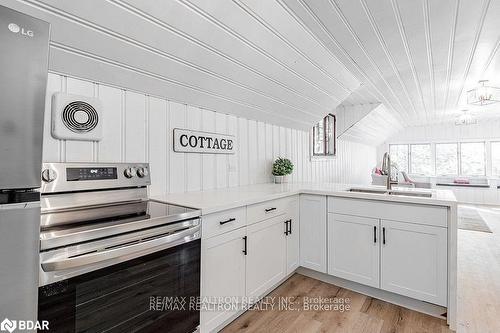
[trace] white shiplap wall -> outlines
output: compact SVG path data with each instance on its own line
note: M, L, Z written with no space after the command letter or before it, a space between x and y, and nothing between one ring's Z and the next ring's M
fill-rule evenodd
M309 132L283 127L216 112L151 96L144 94L88 81L50 73L48 83L44 143L44 162L60 161L137 162L150 162L152 171L152 194L171 192L196 191L242 185L270 182L272 178L270 171L272 162L277 156L288 156L296 166L291 178L292 181L319 181L357 183L365 183L369 181L370 170L375 163L376 149L362 144L338 141L338 154L337 158L311 162L309 158ZM50 136L50 123L51 95L56 92L62 92L97 97L102 100L104 107L104 139L99 142L85 142L56 140ZM220 155L176 153L172 151L172 129L176 127L198 129L236 135L239 143L238 152L234 155Z

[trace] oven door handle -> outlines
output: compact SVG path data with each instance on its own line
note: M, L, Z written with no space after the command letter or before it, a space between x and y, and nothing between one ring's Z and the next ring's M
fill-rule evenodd
M49 259L40 263L44 272L58 271L77 268L84 266L100 263L106 261L120 259L120 261L124 261L186 243L200 238L200 225L195 225L197 226L171 233L165 236L129 245L125 245L105 250L68 258Z

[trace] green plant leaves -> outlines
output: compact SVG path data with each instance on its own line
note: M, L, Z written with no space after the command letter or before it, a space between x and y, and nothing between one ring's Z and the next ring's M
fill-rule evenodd
M292 173L294 166L292 162L289 159L278 157L273 164L273 168L272 173L275 176L284 176Z

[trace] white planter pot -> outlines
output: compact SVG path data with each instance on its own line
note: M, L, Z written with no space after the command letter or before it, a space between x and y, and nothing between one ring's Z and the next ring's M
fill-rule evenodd
M277 184L287 183L288 180L286 175L284 176L274 176L274 183Z

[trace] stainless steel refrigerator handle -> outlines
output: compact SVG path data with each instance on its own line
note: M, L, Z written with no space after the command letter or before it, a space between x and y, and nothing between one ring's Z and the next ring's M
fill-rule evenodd
M131 259L140 255L141 256L192 241L200 238L200 226L196 226L166 236L139 243L116 248L100 252L96 252L71 258L58 259L54 260L48 260L41 263L42 268L45 272L65 270L98 263L109 260L122 258L126 260Z

